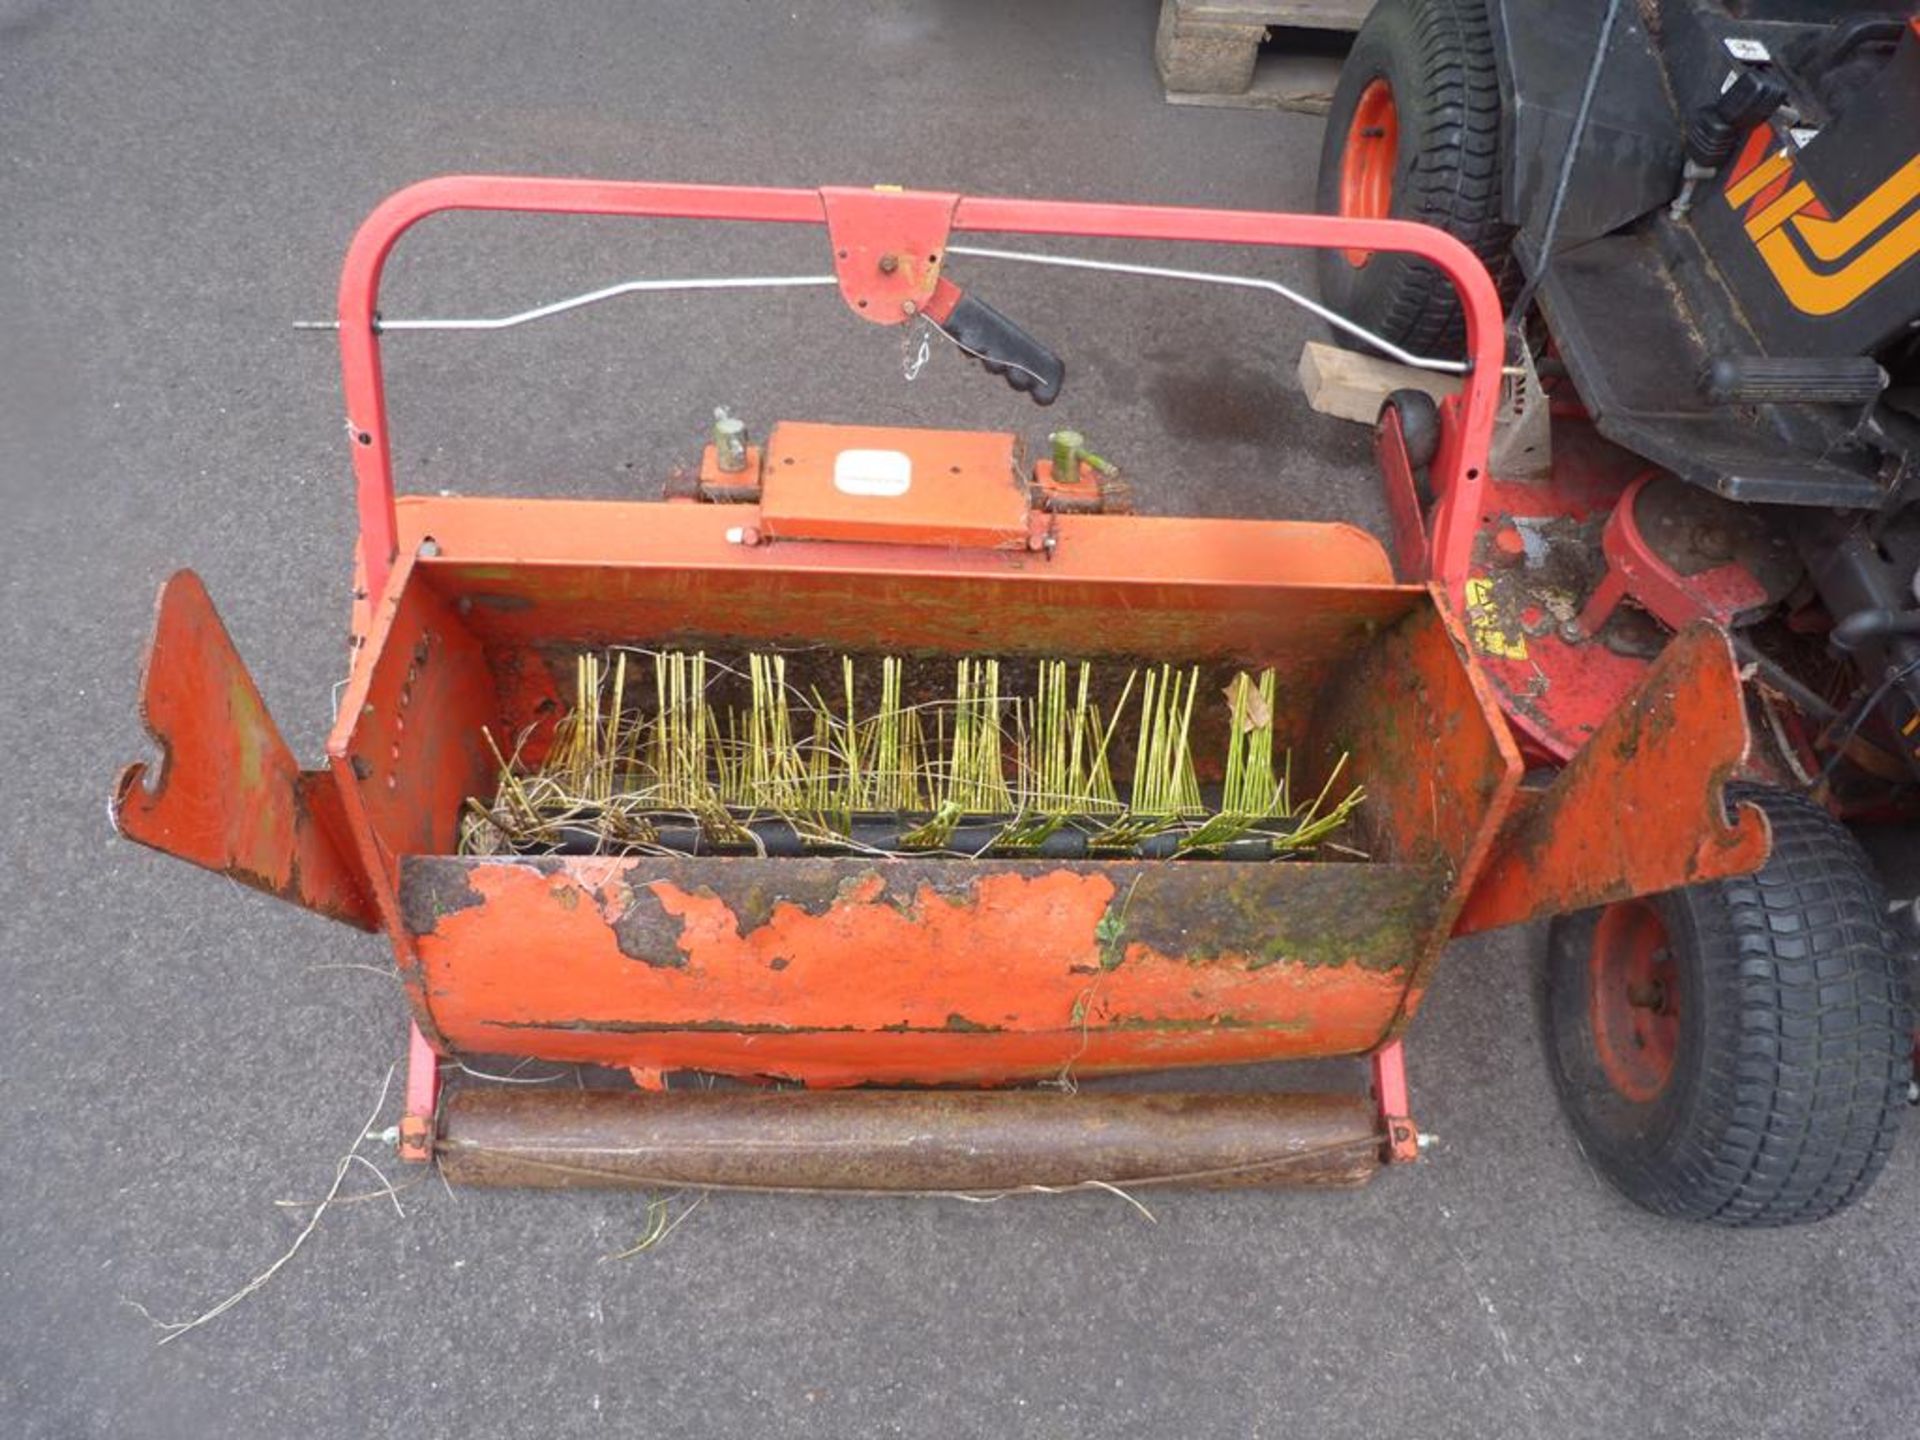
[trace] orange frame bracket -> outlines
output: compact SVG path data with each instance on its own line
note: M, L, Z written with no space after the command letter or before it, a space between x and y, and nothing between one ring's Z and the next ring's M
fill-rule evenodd
M1726 632L1702 622L1677 635L1627 702L1613 712L1547 790L1513 809L1456 926L1455 934L1476 932L1753 871L1763 864L1771 846L1766 816L1751 803L1730 807L1722 791L1747 756L1748 739L1742 685Z
M299 769L196 574L181 570L160 590L141 688L141 717L164 759L156 776L144 762L127 765L117 780L110 807L115 827L129 838L329 917L372 931L380 923L368 888L354 860L332 775Z
M1418 255L1453 282L1463 307L1469 367L1461 396L1443 408L1446 443L1433 465L1437 500L1432 525L1436 577L1458 599L1480 510L1504 354L1501 303L1486 268L1465 244L1433 227L1402 220L979 196L885 188L863 191L840 187L815 190L505 176L445 176L411 185L382 201L356 232L343 267L337 309L348 432L355 476L366 590L376 599L385 593L397 553L398 529L376 305L384 264L401 235L428 216L452 210L614 216L811 225L824 229L841 292L853 313L875 323L901 323L952 293L941 289L950 234L1041 235L1276 247L1360 249Z

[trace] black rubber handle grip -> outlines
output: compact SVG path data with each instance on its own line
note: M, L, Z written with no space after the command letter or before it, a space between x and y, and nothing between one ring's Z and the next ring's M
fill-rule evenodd
M1013 389L1027 394L1039 405L1050 405L1057 397L1064 381L1065 368L1063 360L998 311L969 295L963 295L953 308L944 326L952 338L992 373L1002 375Z

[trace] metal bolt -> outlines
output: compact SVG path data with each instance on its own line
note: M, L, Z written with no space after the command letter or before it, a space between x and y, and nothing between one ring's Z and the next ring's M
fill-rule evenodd
M1083 433L1076 430L1067 429L1054 432L1049 436L1052 452L1053 479L1057 483L1070 484L1079 482L1082 457L1086 442Z
M1576 617L1562 622L1558 628L1558 633L1562 641L1568 644L1580 644L1589 638L1581 627Z
M418 555L423 558L431 558L436 557L441 553L440 548L435 540L428 538L421 543L418 549Z
M1663 988L1656 982L1630 986L1627 993L1630 1005L1640 1008L1659 1008L1663 997Z
M897 256L891 253L882 254L878 262L878 268L882 274L891 275L898 271L899 263Z
M712 434L716 466L722 473L741 473L747 468L747 434L744 422L732 416L726 407L716 407Z
M918 307L915 301L908 299L902 302L901 308L903 313L910 317L918 313Z

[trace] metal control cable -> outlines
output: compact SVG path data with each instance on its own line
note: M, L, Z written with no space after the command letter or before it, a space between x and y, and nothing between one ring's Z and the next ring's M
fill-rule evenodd
M1539 284L1550 264L1564 204L1582 138L1586 129L1620 5L1620 0L1608 0L1591 63L1552 194L1539 252L1533 271L1526 279L1509 312L1507 326L1509 334L1517 334L1531 305Z
M1865 723L1896 685L1920 669L1920 657L1897 667L1890 667L1882 680L1866 695L1850 716L1831 752L1823 764L1810 789L1816 789L1828 782L1846 750Z

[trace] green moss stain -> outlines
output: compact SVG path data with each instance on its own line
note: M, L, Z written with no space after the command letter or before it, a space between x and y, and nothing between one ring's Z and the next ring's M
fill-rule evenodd
M230 680L228 704L238 747L238 759L242 788L250 792L257 792L263 783L270 722L246 677L237 674Z
M1127 914L1142 877L1136 876L1117 905L1109 904L1095 928L1095 936L1099 951L1099 967L1103 972L1115 969L1124 961Z

